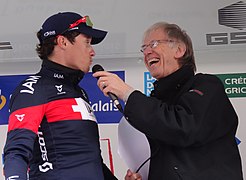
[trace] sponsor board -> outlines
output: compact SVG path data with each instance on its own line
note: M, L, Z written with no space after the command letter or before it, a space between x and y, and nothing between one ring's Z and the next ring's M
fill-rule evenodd
M242 97L246 97L246 73L237 73L233 74L216 74L221 80L223 82L225 89L225 91L229 98Z

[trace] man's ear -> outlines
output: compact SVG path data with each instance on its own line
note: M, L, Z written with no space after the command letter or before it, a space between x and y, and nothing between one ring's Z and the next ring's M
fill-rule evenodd
M176 49L175 58L179 59L179 58L183 57L186 51L186 47L185 44L181 42L182 43L178 43Z
M63 36L59 35L56 40L57 41L57 45L61 48L65 48L67 44L67 39Z

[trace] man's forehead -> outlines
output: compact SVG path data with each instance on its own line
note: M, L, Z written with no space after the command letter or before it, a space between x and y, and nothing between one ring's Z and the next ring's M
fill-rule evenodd
M144 42L149 42L155 40L167 39L168 38L168 34L159 29L158 31L156 30L154 30L148 33L145 37L143 41Z

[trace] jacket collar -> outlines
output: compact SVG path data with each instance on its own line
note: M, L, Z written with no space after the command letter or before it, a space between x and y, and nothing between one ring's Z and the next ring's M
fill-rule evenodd
M72 84L78 84L84 76L84 72L80 70L76 70L62 65L54 62L50 60L43 60L42 65L42 69L41 67L40 73L44 74L45 75L50 77L59 79L72 82Z
M154 82L154 89L151 93L151 96L157 97L158 99L167 100L172 99L182 88L187 81L194 76L194 71L188 66L184 66L182 67L173 73L169 75L168 76Z

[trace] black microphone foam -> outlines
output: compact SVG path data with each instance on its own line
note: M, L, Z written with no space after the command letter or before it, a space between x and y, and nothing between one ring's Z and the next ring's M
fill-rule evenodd
M119 111L123 113L123 109L121 105L118 100L118 97L114 94L110 92L107 93L110 98L113 102L115 106L119 109ZM101 65L97 64L92 67L92 72L94 73L100 71L104 71L104 69Z
M100 71L104 71L104 69L101 65L97 64L93 66L92 69L93 74L94 73Z

